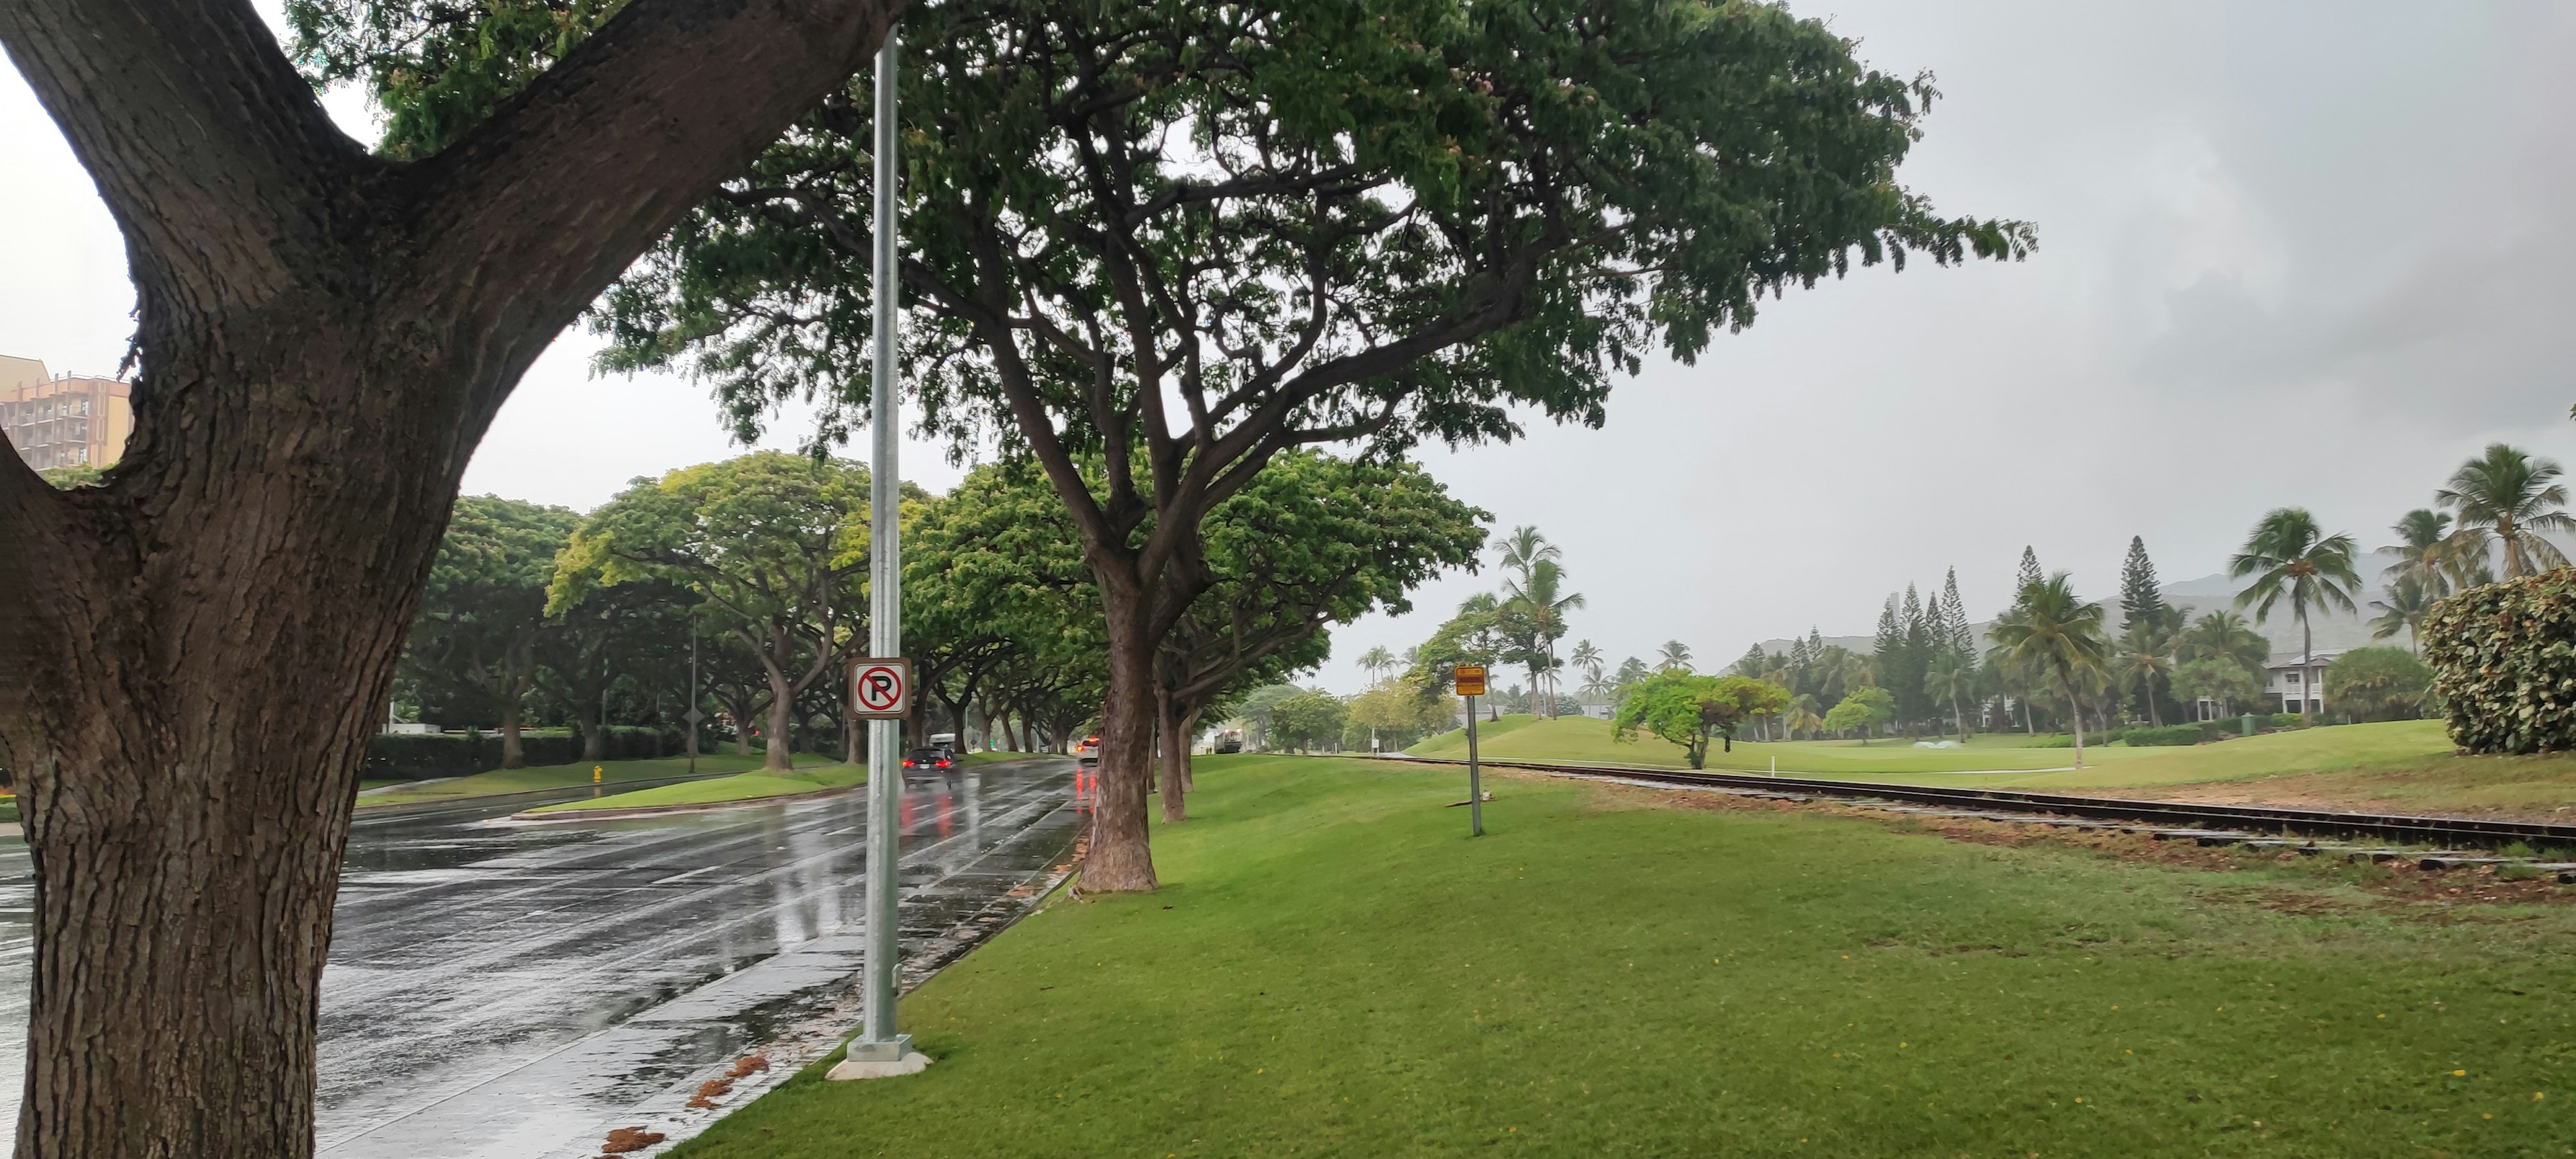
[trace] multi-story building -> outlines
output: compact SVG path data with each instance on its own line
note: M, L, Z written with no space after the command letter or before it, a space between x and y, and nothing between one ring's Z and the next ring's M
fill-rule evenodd
M2316 651L2312 657L2299 653L2282 653L2274 655L2267 664L2266 698L2278 702L2278 711L2285 713L2301 713L2303 702L2308 713L2323 714L2325 706L2325 670L2342 651Z
M2326 670L2342 650L2319 650L2311 658L2295 652L2274 654L2265 665L2265 688L2258 701L2251 705L2240 704L2225 706L2204 697L2192 705L2194 719L2202 721L2218 720L2225 710L2294 713L2305 711L2321 714L2324 710Z
M41 361L0 355L0 429L25 463L37 469L110 465L119 458L133 425L129 384L110 378L50 375Z

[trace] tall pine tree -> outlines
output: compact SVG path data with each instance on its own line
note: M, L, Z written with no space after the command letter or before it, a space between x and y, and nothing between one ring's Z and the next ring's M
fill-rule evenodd
M1897 698L1899 721L1910 724L1930 717L1933 708L1924 682L1934 650L1940 641L1936 617L1925 609L1916 585L1908 584L1899 611L1901 635L1900 668L1890 689Z
M1977 655L1976 642L1968 621L1956 579L1956 573L1954 565L1947 571L1943 590L1938 601L1945 645L1951 653L1966 663L1975 664Z
M2162 598L2154 566L2148 556L2141 537L2134 536L2121 571L2121 606L2123 613L2123 632L2142 624L2153 625L2158 631L2168 631L2174 617L2172 609Z
M2017 572L2014 602L2018 603L2021 591L2044 581L2044 576L2032 546L2026 545Z

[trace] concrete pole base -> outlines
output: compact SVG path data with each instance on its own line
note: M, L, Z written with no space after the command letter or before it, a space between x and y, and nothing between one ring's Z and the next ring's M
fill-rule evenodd
M827 1080L842 1081L884 1078L922 1073L931 1063L931 1057L918 1052L910 1052L895 1060L878 1060L848 1059L835 1065L826 1075Z

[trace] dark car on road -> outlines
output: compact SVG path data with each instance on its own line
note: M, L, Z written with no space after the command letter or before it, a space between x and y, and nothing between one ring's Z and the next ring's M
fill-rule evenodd
M946 751L939 748L925 747L912 750L903 761L904 774L908 777L948 776L952 774L955 767L954 758Z

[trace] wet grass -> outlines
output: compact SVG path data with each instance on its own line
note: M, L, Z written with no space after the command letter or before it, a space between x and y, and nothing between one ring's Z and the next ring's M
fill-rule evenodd
M740 802L803 794L864 784L868 774L865 766L835 763L778 772L756 770L725 777L663 785L589 799L555 803L527 810L530 814L553 814L605 809L623 809Z
M2221 872L2118 861L2075 848L1982 846L1821 813L1675 809L1592 785L1500 780L1486 838L1469 840L1456 775L1362 761L1203 757L1189 823L1156 830L1163 893L1052 904L906 999L905 1024L940 1063L916 1078L833 1085L810 1070L676 1152L691 1159L814 1159L876 1153L933 1156L1429 1155L1480 1149L1538 1155L2564 1155L2576 1133L2576 1010L2562 998L2576 982L2576 906L2436 907L2260 867Z
M689 765L685 756L647 760L593 762L493 771L382 794L358 797L357 805L362 809L392 805L444 801L481 796L590 785L594 763L604 771L603 783L610 784L687 775ZM758 755L704 754L699 758L700 773L728 773L758 767L762 760Z
M2510 757L2456 755L2440 721L2405 721L2284 731L2196 746L2165 747L2087 746L2087 769L2072 770L2070 749L2028 747L2032 740L2014 733L1977 736L1965 749L1918 749L1906 741L1738 743L1732 754L1711 753L1709 768L1761 772L1776 760L1778 771L1840 778L2073 792L2131 793L2213 800L2397 812L2478 813L2557 819L2576 813L2576 754ZM1490 757L1685 767L1680 748L1642 734L1635 743L1613 741L1607 721L1568 718L1527 724L1479 747ZM1464 756L1463 735L1451 732L1414 747L1419 755Z
M1995 737L1975 737L1966 749L1917 749L1908 740L1836 741L1757 744L1739 741L1732 752L1712 751L1707 759L1710 767L1763 771L1775 757L1781 771L1826 775L1878 772L1937 772L1996 769L2042 770L2072 764L2072 750L2030 747L2030 738L1998 733ZM1684 749L1642 731L1631 741L1617 741L1609 721L1587 717L1567 717L1545 720L1515 714L1480 726L1479 753L1499 759L1590 761L1679 768L1688 767ZM1464 729L1433 736L1406 751L1416 755L1463 759L1466 749Z

